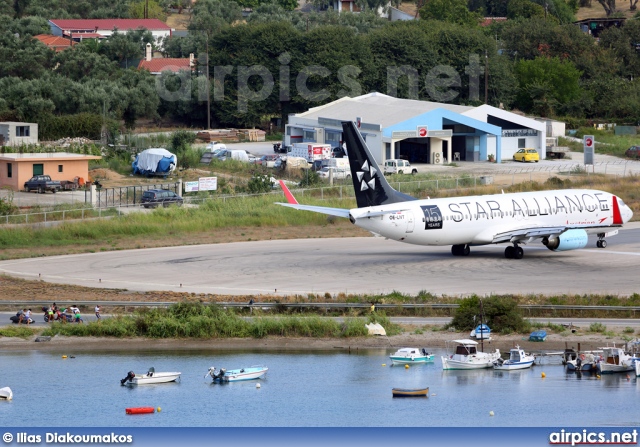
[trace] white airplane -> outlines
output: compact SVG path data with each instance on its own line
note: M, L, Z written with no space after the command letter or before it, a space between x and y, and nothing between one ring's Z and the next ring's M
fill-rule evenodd
M311 211L328 215L347 218L354 224L375 234L390 239L411 244L436 246L451 245L452 254L458 256L470 255L470 247L490 244L509 243L504 252L506 258L523 259L522 245L539 240L550 250L563 251L584 248L587 244L589 234L598 234L597 248L606 248L606 237L616 235L620 227L631 219L633 212L621 199L607 192L596 190L572 189L418 200L393 189L388 183L353 122L343 122L343 138L346 142L358 208L344 209L299 204L284 183L280 182L288 202L278 204L300 210Z

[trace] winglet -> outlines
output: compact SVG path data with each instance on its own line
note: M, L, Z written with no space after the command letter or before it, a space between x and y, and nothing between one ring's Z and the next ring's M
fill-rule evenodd
M291 192L288 188L283 180L279 180L280 185L284 193L288 203L291 204L298 204L297 200L295 198Z

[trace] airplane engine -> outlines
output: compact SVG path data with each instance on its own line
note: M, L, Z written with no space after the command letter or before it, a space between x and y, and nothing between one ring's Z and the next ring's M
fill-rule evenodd
M589 238L585 230L569 230L561 234L560 236L551 238L543 238L542 243L549 249L553 251L565 251L584 248L587 244Z

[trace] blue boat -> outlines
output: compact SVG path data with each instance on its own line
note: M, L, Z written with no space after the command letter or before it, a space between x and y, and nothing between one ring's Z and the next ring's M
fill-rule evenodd
M543 342L545 341L547 337L547 333L543 330L538 330L540 331L535 331L530 334L529 341L539 342Z
M484 324L479 324L477 327L470 332L470 337L474 338L478 340L490 340L491 336L490 338L491 331L488 325Z
M204 377L211 376L214 382L231 382L249 380L263 378L269 369L265 366L253 366L245 368L231 370L227 370L223 368L217 369L212 366Z

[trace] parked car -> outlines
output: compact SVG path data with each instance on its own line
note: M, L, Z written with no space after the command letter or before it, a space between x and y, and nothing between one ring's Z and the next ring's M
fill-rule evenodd
M275 167L275 162L280 158L279 155L274 154L272 155L265 155L260 158L256 161L256 163L265 167Z
M539 156L538 152L534 149L525 148L518 151L513 155L513 160L518 161L525 162L530 161L539 162Z
M24 183L24 190L27 192L34 190L40 193L44 193L47 191L51 191L53 194L62 189L61 182L52 180L49 175L38 175L33 177L29 180Z
M419 171L415 168L410 165L409 161L400 159L391 159L384 162L384 175L397 174L415 174Z
M174 192L169 190L157 189L151 189L143 192L141 201L141 205L146 208L153 207L153 208L157 207L161 205L164 207L174 204L181 206L183 203L183 198L178 195Z
M206 150L209 152L214 152L218 150L226 149L226 145L225 144L218 141L212 141L206 145Z
M626 157L634 159L639 159L640 157L640 146L631 146L630 148L626 150L625 155Z
M322 178L330 178L330 171L333 170L333 179L351 179L351 174L350 169L346 168L340 168L336 167L334 168L328 167L324 167L318 171L318 175Z

